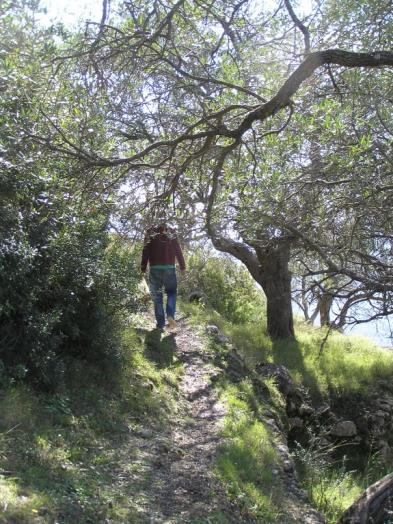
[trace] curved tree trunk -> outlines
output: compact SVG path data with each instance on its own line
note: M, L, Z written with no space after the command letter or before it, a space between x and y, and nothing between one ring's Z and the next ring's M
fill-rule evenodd
M291 296L291 274L288 267L290 254L290 239L277 239L273 246L262 250L252 249L246 244L222 237L212 233L210 237L215 248L220 251L228 253L243 262L254 279L262 288L266 296L267 302L267 324L269 336L275 340L294 336L293 318Z
M350 508L346 511L337 524L384 524L391 521L393 510L393 475L392 472L368 488Z

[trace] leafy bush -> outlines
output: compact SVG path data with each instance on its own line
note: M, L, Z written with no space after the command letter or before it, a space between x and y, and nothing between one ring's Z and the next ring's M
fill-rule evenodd
M0 303L1 356L10 376L14 378L29 378L44 384L53 386L60 381L64 370L66 357L73 356L95 360L115 356L118 343L115 335L120 311L134 311L138 308L137 291L138 280L135 257L132 250L109 241L107 219L103 213L81 216L72 208L65 213L60 207L55 197L46 203L45 214L41 208L35 211L34 221L29 212L20 213L20 218L15 226L0 230Z
M135 256L129 247L120 247L109 238L109 222L112 204L103 177L98 182L89 168L77 159L68 159L44 145L55 143L49 138L44 144L31 137L30 132L36 137L51 136L51 128L47 121L58 122L71 142L80 143L80 133L91 133L97 146L107 142L102 131L103 115L89 114L88 127L82 123L83 106L86 96L77 82L73 87L69 70L49 89L50 73L42 64L51 62L62 37L60 28L45 29L36 23L36 3L20 0L5 4L0 44L5 55L0 67L2 94L0 102L0 168L2 172L0 183L0 360L0 380L5 384L26 378L32 382L52 388L61 384L68 359L73 357L97 361L103 366L118 359L118 343L116 333L121 311L137 309Z
M182 294L187 297L192 293L196 291L202 295L204 301L230 321L242 323L248 321L261 320L265 306L264 294L258 288L246 269L228 256L220 255L211 256L205 250L198 248L187 258L188 269L187 280L183 285Z

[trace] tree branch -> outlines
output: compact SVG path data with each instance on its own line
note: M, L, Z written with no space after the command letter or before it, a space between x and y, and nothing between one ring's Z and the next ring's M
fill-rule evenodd
M304 38L304 52L306 55L309 54L310 50L310 34L308 29L300 20L296 15L289 0L284 0L285 5L290 16L295 24L303 34Z
M334 64L346 67L372 67L393 66L393 51L381 51L369 53L362 53L350 52L337 49L331 49L310 53L303 62L284 83L275 96L265 103L258 106L247 114L236 128L230 129L224 123L214 127L206 128L194 133L190 132L198 125L207 124L209 117L202 119L196 124L192 125L182 134L171 140L158 140L130 157L116 158L103 158L94 156L80 148L74 153L70 152L71 156L78 158L81 156L90 166L103 167L108 167L134 163L138 160L142 159L152 152L167 147L172 148L184 142L190 142L211 137L225 137L235 139L235 143L239 144L243 135L253 126L254 122L263 122L283 108L291 105L291 97L296 93L303 82L311 76L318 67L327 64ZM63 135L58 128L59 134ZM72 143L71 147L76 148Z

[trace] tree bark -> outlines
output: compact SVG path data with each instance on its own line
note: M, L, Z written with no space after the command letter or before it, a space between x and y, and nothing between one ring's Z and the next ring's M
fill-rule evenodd
M215 199L219 186L219 181L223 165L228 154L236 147L236 142L222 148L214 173L212 187L208 200L206 216L206 228L210 239L216 249L233 255L245 265L253 278L262 288L265 293L267 301L267 326L269 336L275 340L294 336L291 294L291 275L289 271L289 265L291 241L291 237L284 237L269 239L263 238L249 244L233 240L221 235L213 224L212 216Z
M330 326L330 312L333 300L333 298L331 294L322 291L318 298L318 305L320 317L320 326Z
M274 247L257 253L257 257L261 268L261 277L258 283L260 284L265 293L267 301L267 326L269 335L273 339L285 338L294 336L294 332L291 293L291 274L289 270L290 245L288 241L284 241L276 244Z
M337 524L366 524L370 523L377 524L383 524L391 521L389 517L393 509L393 475L392 472L368 488L350 508L346 511Z

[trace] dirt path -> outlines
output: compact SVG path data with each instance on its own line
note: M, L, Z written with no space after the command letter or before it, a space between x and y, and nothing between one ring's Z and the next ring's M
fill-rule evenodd
M165 522L191 522L193 518L204 517L206 523L209 514L220 509L225 511L226 501L218 486L212 472L218 447L220 443L219 425L225 413L223 405L219 402L215 393L211 386L211 378L216 372L211 365L207 366L209 358L204 349L202 342L195 332L183 322L175 337L178 355L184 366L184 376L180 386L182 396L179 414L172 420L171 439L172 448L153 478L157 502L161 510Z
M136 524L259 524L260 521L244 514L236 504L230 501L214 472L220 447L224 442L220 429L226 413L224 405L219 401L213 382L222 371L214 366L214 354L209 353L202 335L185 320L180 321L176 334L159 333L154 329L154 321L145 318L141 330L147 355L162 369L179 361L184 368L173 412L168 414L165 424L159 421L147 426L147 420L137 422L126 439L115 452L117 467L112 464L111 472L114 490L132 497L128 502L129 512L112 521ZM281 473L286 490L282 491L286 502L286 513L279 522L283 524L292 523L320 524L324 519L309 506L303 496L293 494L299 492L295 481L283 469ZM274 424L276 446L286 440ZM107 520L104 524L110 524L112 520Z
M145 432L136 444L145 480L143 488L140 492L140 518L137 522L174 524L219 522L234 523L239 521L235 509L231 508L227 498L213 472L218 449L222 441L219 433L220 425L225 414L225 409L212 387L212 377L218 373L211 362L212 358L206 351L203 341L196 331L183 320L173 336L176 356L184 365L184 373L179 389L178 411L171 416L170 428L161 432Z

